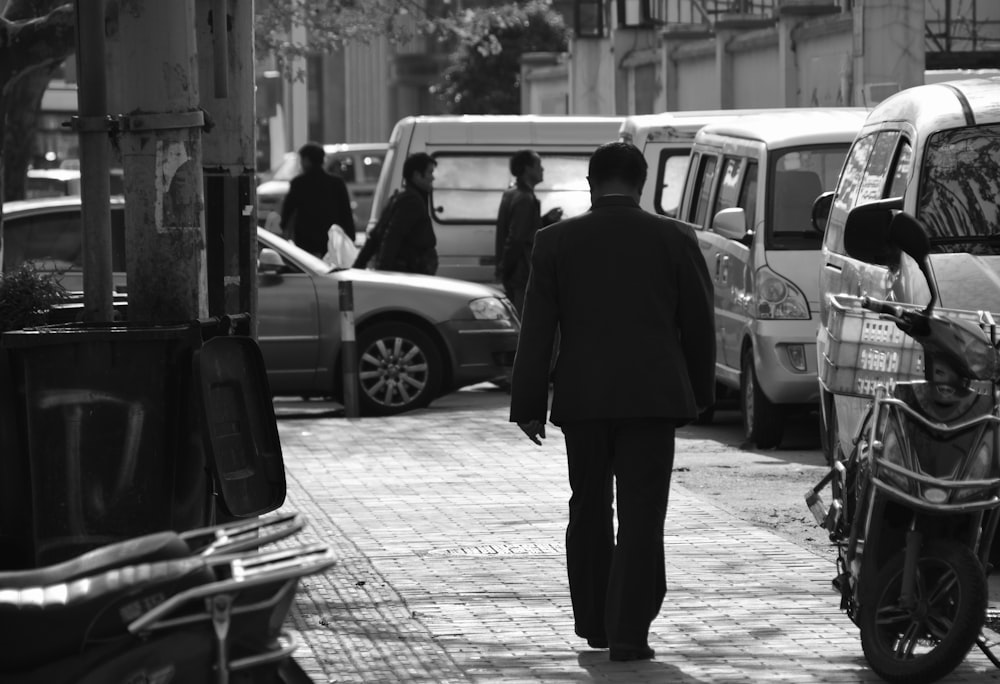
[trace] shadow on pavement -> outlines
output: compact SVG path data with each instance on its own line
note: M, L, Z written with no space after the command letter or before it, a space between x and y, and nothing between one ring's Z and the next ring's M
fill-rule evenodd
M588 651L579 652L578 663L590 677L591 682L619 682L631 684L637 684L641 682L667 682L681 684L697 684L708 681L686 674L678 667L656 660L629 662L611 662L606 651Z

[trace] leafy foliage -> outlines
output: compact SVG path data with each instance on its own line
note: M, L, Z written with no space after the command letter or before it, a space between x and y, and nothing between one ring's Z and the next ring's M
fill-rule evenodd
M53 305L65 301L67 297L65 290L50 274L39 272L29 264L25 263L0 275L0 332L44 324L47 319L49 308Z
M510 4L499 7L471 10L458 20L454 30L459 37L459 44L450 57L450 64L433 90L452 114L520 114L520 62L522 54L528 52L564 52L568 47L569 33L561 14L553 10L549 2L533 0L522 5Z

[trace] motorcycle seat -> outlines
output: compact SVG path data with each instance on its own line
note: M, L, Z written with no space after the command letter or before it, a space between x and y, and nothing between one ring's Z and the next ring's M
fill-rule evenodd
M103 546L63 562L43 567L23 570L0 571L0 589L46 586L70 581L124 566L182 558L192 555L190 547L175 531L165 531L128 539Z

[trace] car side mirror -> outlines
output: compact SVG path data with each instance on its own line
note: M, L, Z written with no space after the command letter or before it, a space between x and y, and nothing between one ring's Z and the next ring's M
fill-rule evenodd
M284 262L281 256L274 250L266 247L261 249L258 258L257 267L258 273L265 274L279 274L284 267Z
M890 239L890 227L895 211L902 208L900 198L892 200L875 202L855 207L847 216L844 232L844 247L848 256L871 264L894 267L899 265L899 246Z
M835 191L826 191L819 195L813 202L811 212L811 225L820 235L824 234L826 225L835 195Z
M719 211L713 218L711 227L713 231L729 239L741 241L747 236L746 217L745 209L738 207L734 207Z

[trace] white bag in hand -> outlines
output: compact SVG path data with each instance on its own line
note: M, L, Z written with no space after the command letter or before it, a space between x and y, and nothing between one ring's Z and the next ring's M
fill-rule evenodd
M328 244L327 251L323 258L326 263L336 267L346 268L350 268L357 257L358 249L338 224L332 224L328 231Z

